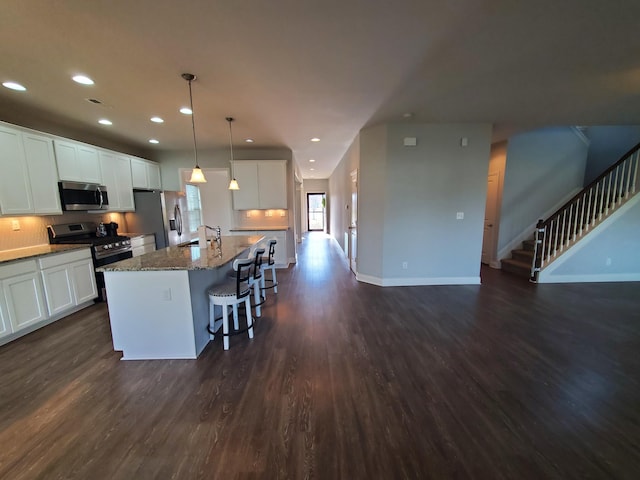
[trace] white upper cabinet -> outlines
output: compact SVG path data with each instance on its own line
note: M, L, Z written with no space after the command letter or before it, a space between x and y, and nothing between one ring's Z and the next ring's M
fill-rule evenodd
M0 208L3 215L13 215L25 213L31 213L33 210L33 204L29 182L28 171L24 150L22 143L22 136L20 132L4 127L0 127L0 166L2 173L0 176Z
M0 176L0 213L4 215L39 214L62 214L57 185L58 177L51 139L37 134L27 133L8 127L0 126L0 168L2 172Z
M287 209L286 160L263 160L261 161L233 161L233 176L238 182L240 190L233 191L234 210L267 209Z
M34 208L34 213L43 214L61 214L62 210L57 183L58 177L53 147L53 142L50 138L35 134L29 133L23 133L23 141L28 168Z
M99 158L97 149L88 145L77 142L56 139L54 142L58 172L60 180L66 180L71 181L102 184L102 180L100 170Z
M131 158L131 168L133 188L148 189L161 189L161 179L159 166L157 163L138 158Z
M103 180L103 184L107 187L110 211L134 211L134 202L132 181L131 164L129 157L114 152L104 151L100 151L99 156L101 175Z

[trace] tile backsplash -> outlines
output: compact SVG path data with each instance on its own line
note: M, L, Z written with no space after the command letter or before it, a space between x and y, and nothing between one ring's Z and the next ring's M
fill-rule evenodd
M253 210L233 211L234 216L233 220L235 227L255 227L255 228L288 226L289 222L288 210L278 209L274 209L272 210Z
M49 243L46 227L50 224L83 222L88 221L97 223L101 222L109 222L113 221L119 224L119 231L126 231L126 226L124 222L124 215L117 213L104 213L92 214L85 212L66 212L62 215L44 216L0 217L0 250L9 250L45 244ZM14 225L17 221L17 226L20 230L14 230Z

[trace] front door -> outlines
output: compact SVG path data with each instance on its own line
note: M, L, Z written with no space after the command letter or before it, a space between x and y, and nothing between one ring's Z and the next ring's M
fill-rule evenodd
M308 231L325 231L325 208L326 198L324 193L307 193L307 211Z

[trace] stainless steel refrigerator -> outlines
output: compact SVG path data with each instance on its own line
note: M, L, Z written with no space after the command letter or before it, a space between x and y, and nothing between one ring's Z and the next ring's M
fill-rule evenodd
M138 233L154 233L156 238L156 247L159 249L191 241L198 234L189 232L188 211L186 197L184 193L176 191L141 191L134 191L135 213L127 213L126 218L128 231Z

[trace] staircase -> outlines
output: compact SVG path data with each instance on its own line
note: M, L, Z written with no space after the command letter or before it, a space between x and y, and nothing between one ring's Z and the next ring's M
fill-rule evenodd
M535 247L535 241L533 238L522 242L522 247L511 251L511 258L503 259L501 261L501 270L512 273L526 279L530 279L534 257Z
M500 260L502 269L536 282L539 272L588 234L596 226L612 214L637 193L636 187L640 160L640 142L619 160L547 219L539 221L532 239L523 242L521 249L512 250L512 258Z

